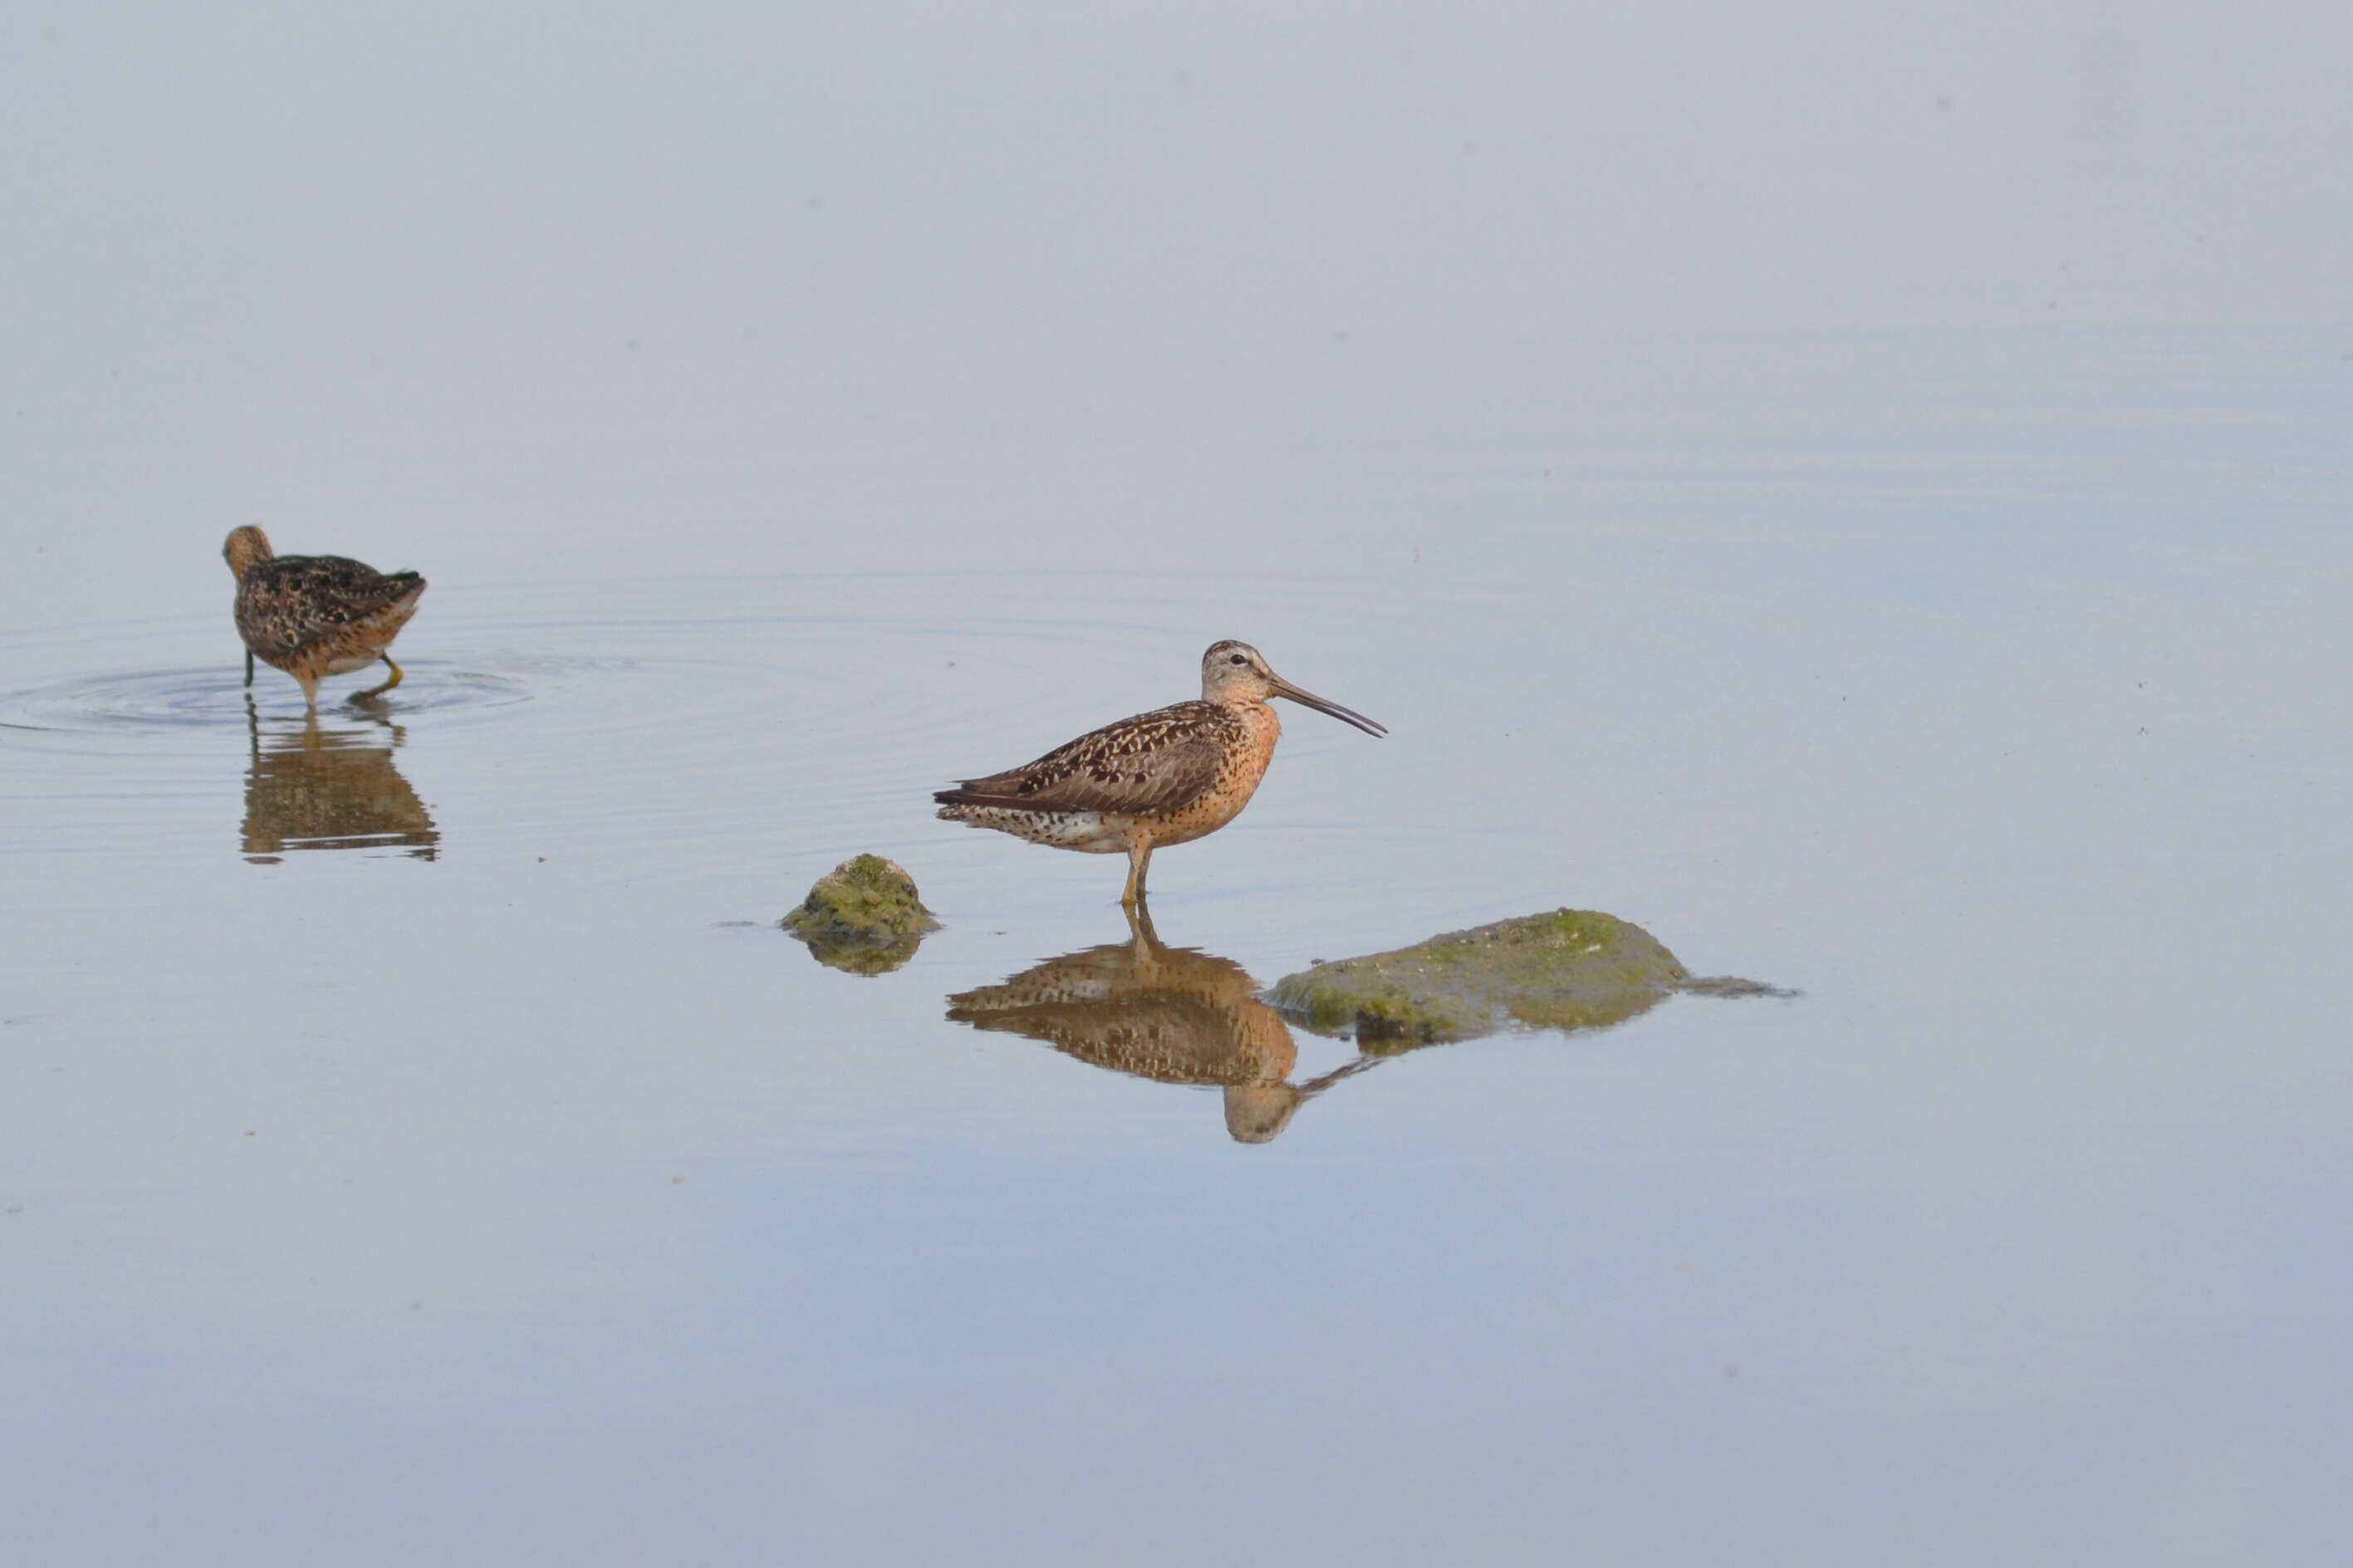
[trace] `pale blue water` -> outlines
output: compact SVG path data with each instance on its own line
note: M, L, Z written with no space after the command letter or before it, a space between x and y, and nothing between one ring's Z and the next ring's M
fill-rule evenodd
M2353 331L2341 304L2344 19L2290 7L2244 28L2084 6L1837 33L1844 15L1556 21L904 15L383 25L225 14L212 32L82 12L11 21L10 255L0 487L0 1495L11 1563L2334 1563L2346 1535L2353 1085L2338 992L2352 909ZM1119 866L933 821L930 790L1192 690L1202 646L1229 635L1392 731L1381 741L1300 710L1249 813L1153 866L1158 933L1256 977L1563 903L1636 920L1693 967L1797 988L1794 1000L1675 998L1619 1028L1431 1047L1335 1080L1263 1146L1233 1141L1218 1089L1152 1082L945 1017L951 996L1123 937ZM304 720L293 683L265 669L247 707L218 540L242 522L431 579L389 703ZM821 871L863 849L906 864L944 923L903 970L871 979L825 970L773 924ZM1295 1031L1297 1084L1345 1067L1355 1047Z

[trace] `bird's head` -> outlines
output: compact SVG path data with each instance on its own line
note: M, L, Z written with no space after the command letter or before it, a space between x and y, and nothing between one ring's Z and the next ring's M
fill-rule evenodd
M1340 719L1375 736L1387 734L1384 727L1358 713L1300 689L1275 673L1259 651L1249 644L1229 639L1213 644L1203 656L1203 700L1228 705L1259 704L1279 696Z
M265 532L259 526L246 525L231 531L225 542L223 553L234 574L241 581L252 565L273 558L273 552Z

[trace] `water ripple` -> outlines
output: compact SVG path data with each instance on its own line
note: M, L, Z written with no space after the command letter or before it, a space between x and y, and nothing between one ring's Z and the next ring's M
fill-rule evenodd
M248 720L248 695L239 666L167 668L111 672L0 694L0 734L91 734L245 726ZM464 714L505 708L529 701L546 687L593 668L592 661L508 660L496 668L456 666L431 659L405 663L406 679L398 688L380 698L357 700L330 693L322 696L321 716L343 713L395 719L430 714ZM299 716L302 710L299 692L274 671L263 671L249 695L264 717Z

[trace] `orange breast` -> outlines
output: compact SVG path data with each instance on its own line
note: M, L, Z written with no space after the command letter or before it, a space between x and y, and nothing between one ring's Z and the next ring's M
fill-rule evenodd
M1219 829L1237 816L1248 804L1266 772L1281 733L1280 721L1269 705L1256 702L1238 710L1247 733L1242 744L1229 752L1213 786L1194 801L1175 811L1141 819L1155 847L1191 841Z

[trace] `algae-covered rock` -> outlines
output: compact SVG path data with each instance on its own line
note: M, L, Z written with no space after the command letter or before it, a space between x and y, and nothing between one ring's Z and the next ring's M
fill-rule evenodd
M807 943L817 962L853 973L874 974L896 969L912 958L924 934L938 926L921 901L913 878L892 860L863 853L846 861L814 884L803 903L779 921L786 931Z
M1438 936L1413 947L1324 963L1281 979L1268 995L1273 1005L1315 1033L1354 1037L1368 1050L1472 1037L1514 1026L1573 1030L1602 1027L1635 1016L1678 990L1725 995L1786 993L1732 978L1695 980L1670 951L1641 928L1604 913L1564 909Z

